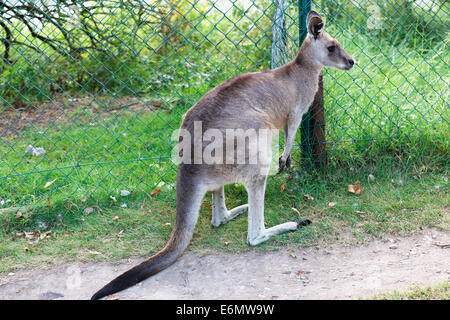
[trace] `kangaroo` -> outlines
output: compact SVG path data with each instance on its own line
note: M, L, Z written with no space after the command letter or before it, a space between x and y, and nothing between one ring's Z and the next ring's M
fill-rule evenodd
M352 69L355 60L341 48L340 43L324 31L324 21L316 11L310 11L307 17L307 35L294 59L281 67L271 70L244 74L234 77L212 89L195 104L183 117L181 127L185 131L193 135L201 122L200 133L205 134L210 128L222 134L231 129L238 130L268 130L266 141L271 141L273 131L283 129L285 137L285 148L279 160L279 172L290 165L290 155L295 136L303 115L308 109L318 88L319 75L323 67L328 66L343 70ZM248 210L248 230L247 241L249 245L257 245L280 233L296 230L300 227L309 224L310 220L291 221L268 228L264 226L264 198L266 182L271 156L271 143L262 144L264 158L254 163L249 162L249 156L245 154L243 164L231 161L208 163L199 163L195 161L195 148L205 151L207 147L205 140L194 140L187 141L188 149L182 151L184 161L180 162L177 173L176 190L177 211L174 229L170 239L163 249L143 262L116 278L93 295L91 299L98 299L125 289L157 273L173 264L188 246L198 218L201 202L206 192L212 191L212 225L216 228ZM248 193L248 204L229 210L225 206L224 185L238 182L243 183ZM219 160L227 157L224 152L235 151L237 144L234 139L230 141L217 141L215 153ZM186 138L179 135L179 143ZM250 142L245 151L251 147Z

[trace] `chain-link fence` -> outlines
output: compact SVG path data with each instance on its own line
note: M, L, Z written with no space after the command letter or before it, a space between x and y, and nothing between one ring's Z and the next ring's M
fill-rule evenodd
M305 33L303 20L312 3L303 0L120 0L98 1L46 0L34 1L10 0L0 2L0 209L25 205L56 206L60 203L84 201L88 198L113 199L123 190L145 195L153 190L171 186L177 169L170 159L173 145L172 133L179 127L182 114L210 89L236 74L276 67L294 57ZM379 141L397 141L410 137L424 137L448 142L448 67L449 63L448 34L450 4L444 0L393 1L362 0L350 1L325 0L313 1L312 7L325 16L327 29L358 62L350 72L326 69L323 75L324 90L325 136L329 156L338 158L341 153L364 153ZM300 131L293 159L298 161L301 140Z

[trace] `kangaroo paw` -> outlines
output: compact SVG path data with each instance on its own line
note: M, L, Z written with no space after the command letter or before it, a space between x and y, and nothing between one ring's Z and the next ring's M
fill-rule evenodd
M284 161L282 157L279 158L279 168L278 173L281 173L285 168L290 169L291 167L291 155L289 155Z
M281 156L279 159L279 166L278 173L281 173L284 169L286 166L286 160L283 160Z
M286 160L286 161L285 165L287 169L290 169L291 167L291 155L289 155Z

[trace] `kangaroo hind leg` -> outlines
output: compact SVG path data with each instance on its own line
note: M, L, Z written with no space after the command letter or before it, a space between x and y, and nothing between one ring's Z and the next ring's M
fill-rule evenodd
M270 228L266 229L264 225L264 197L266 180L262 178L250 183L247 187L249 202L248 227L248 231L247 242L251 245L257 245L267 240L272 236L289 231L293 231L305 224L302 222L288 222L280 224Z
M212 225L215 227L221 226L219 225L224 224L234 218L248 209L248 205L246 204L242 205L230 210L227 210L225 203L224 187L223 186L218 189L212 192L213 211L212 214Z

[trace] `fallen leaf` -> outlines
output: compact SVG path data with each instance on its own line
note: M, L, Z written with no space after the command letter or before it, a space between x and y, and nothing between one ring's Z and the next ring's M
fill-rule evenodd
M299 210L295 208L291 208L292 210L299 214L300 214Z
M49 181L44 185L44 189L45 189L52 185L57 179L53 179L55 180Z
M224 243L227 247L230 243L229 241L225 241Z
M161 190L157 189L155 189L151 191L150 195L153 196L154 196L161 192Z
M90 214L95 210L91 207L86 207L88 208L85 208L83 212L86 214Z
M89 250L88 252L95 255L102 255L102 253L97 251Z
M285 187L285 183L283 183L280 188L280 192L283 192L284 191L286 186Z
M45 231L47 232L40 233L39 238L39 239L43 240L41 239L47 239L51 237L51 235L52 231Z
M18 218L22 217L23 213L22 215L22 212L19 211L14 215Z
M310 196L312 195L304 194L304 199L305 197L308 201L309 200L313 201L314 199L314 197Z
M39 232L36 230L32 231L34 232L24 232L25 234L25 238L28 239L34 239L39 237Z
M25 155L31 154L36 157L40 156L46 152L44 148L40 147L36 148L31 145L29 145L26 149L25 151Z
M165 185L165 182L162 181L158 183L156 187L159 188L160 188Z
M334 202L329 202L328 205L330 207L335 207L336 205L336 203Z
M311 273L311 271L299 270L297 272L296 270L296 275L309 274Z
M116 198L115 197L110 195L111 196L109 196L112 201L113 199L113 202L117 202Z
M115 221L119 219L119 217L118 216L114 216L112 219L112 221Z
M348 185L348 192L356 194L360 194L361 191L359 182L357 182L357 183L353 185L353 184Z
M127 190L121 190L120 196L121 195L123 197L125 197L129 195L131 193Z

